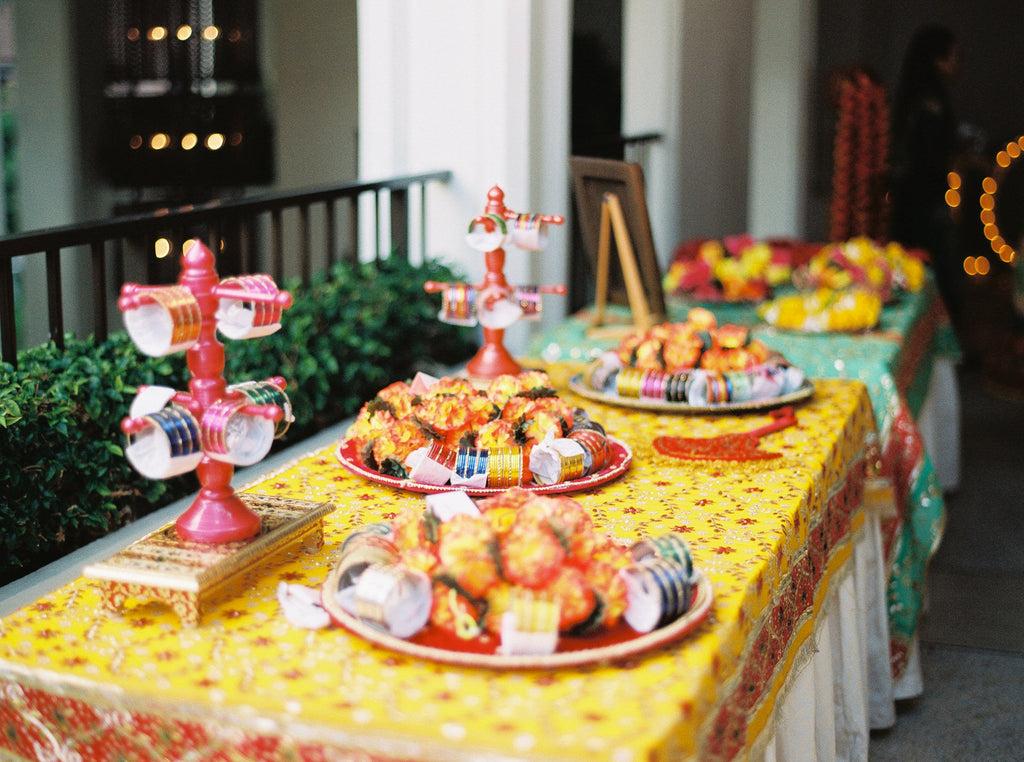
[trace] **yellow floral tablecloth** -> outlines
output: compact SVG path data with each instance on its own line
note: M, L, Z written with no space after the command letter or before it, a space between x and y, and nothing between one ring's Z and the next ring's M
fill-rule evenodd
M331 449L314 452L251 486L248 491L332 502L338 507L324 521L324 546L316 551L292 547L271 558L208 611L197 629L182 628L171 610L154 603L130 604L118 615L105 614L94 582L81 578L0 621L0 756L29 759L144 759L461 760L498 759L635 761L735 758L773 722L772 710L792 668L813 645L814 621L851 552L851 538L864 520L865 447L876 427L869 398L861 382L817 379L814 398L797 408L798 424L761 439L761 448L782 454L778 459L743 463L677 461L658 454L650 444L657 435L709 436L752 429L769 420L765 413L718 417L663 415L604 406L574 398L634 451L633 465L624 478L576 496L606 531L625 541L668 531L685 533L698 565L710 576L715 598L709 619L684 638L619 662L553 670L502 671L441 665L389 652L338 629L306 631L290 625L279 610L275 589L280 580L319 587L350 530L388 517L422 497L361 480L340 467Z

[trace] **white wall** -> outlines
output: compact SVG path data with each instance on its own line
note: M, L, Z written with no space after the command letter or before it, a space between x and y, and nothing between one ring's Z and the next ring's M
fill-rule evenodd
M751 88L750 173L748 231L758 237L797 237L806 234L805 201L809 192L809 163L812 78L814 74L816 38L816 0L757 0L755 9L753 74Z
M358 147L357 0L262 0L261 11L262 60L261 71L274 130L275 191L302 189L354 181L358 177L357 157ZM326 207L319 205L310 210L310 247L314 271L326 266L324 234ZM301 244L297 213L284 215L282 229L283 251L293 251ZM349 238L348 215L341 211L336 218L339 247L344 248ZM285 275L299 275L297 257L286 257ZM349 252L336 250L335 256Z
M311 187L354 180L357 172L358 93L356 0L263 0L261 22L263 49L263 77L275 129L276 187L282 190Z
M686 117L679 81L684 70L683 53L684 22L689 18L685 3L674 0L625 0L623 24L623 73L622 130L624 134L660 133L663 138L650 146L645 164L645 188L655 249L662 264L666 264L672 250L682 234L679 202L686 194L680 174L678 158L684 150L683 124Z
M463 237L471 219L484 211L489 188L498 184L505 193L505 204L515 211L568 214L568 122L571 9L569 0L437 0L425 4L414 0L359 0L360 145L359 172L363 179L442 169L454 171L452 184L434 192L429 202L431 216L427 229L427 255L438 257L460 268L473 283L481 281L485 271L483 256L467 247ZM533 254L510 247L506 252L505 277L510 284L565 282L569 230L553 228L546 252ZM506 334L506 346L514 353L526 344L526 326L517 325ZM544 309L548 322L564 312L564 298L546 299Z
M650 130L662 133L663 140L651 147L646 185L651 225L660 262L667 264L677 244L689 238L701 236L715 237L748 229L747 201L750 163L750 107L753 46L754 0L625 0L623 127L625 133Z
M65 0L33 0L15 4L16 41L18 62L18 102L17 107L20 221L24 230L67 224L89 213L82 184L83 167L79 139L80 123L77 98L78 70L75 47L70 43L75 13ZM45 267L41 256L15 262L23 305L43 305L32 314L39 316L25 322L19 336L19 347L43 343L48 338ZM65 282L91 283L88 265L76 266L73 258L66 255L61 263ZM89 324L79 317L88 317L91 299L76 308L71 303L65 309L65 327L75 332Z

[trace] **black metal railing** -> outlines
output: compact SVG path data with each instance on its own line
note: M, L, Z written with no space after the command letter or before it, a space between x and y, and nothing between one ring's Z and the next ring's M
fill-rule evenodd
M366 182L357 182L305 190L171 208L0 237L0 360L17 365L18 341L15 293L15 260L19 257L42 257L45 264L46 297L45 314L49 339L63 350L66 330L64 312L65 292L69 289L61 267L71 259L76 265L85 257L91 283L76 285L75 302L82 308L91 307L90 332L103 341L111 331L110 303L124 281L134 279L155 283L158 264L152 254L156 242L165 238L172 244L199 237L214 251L230 251L229 259L218 258L218 272L224 275L267 271L279 282L288 274L308 282L314 273L342 260L357 261L362 244L378 258L395 255L408 258L411 242L418 237L419 251L425 251L427 185L451 181L451 171L439 171ZM373 242L360 241L361 218L372 213ZM22 321L42 320L43 305L26 304ZM286 235L295 242L286 252ZM418 197L419 215L411 214ZM372 196L372 206L364 200ZM231 246L222 245L229 238Z

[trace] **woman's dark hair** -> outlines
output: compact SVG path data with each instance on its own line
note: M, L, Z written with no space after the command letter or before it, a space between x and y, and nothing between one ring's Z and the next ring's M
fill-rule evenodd
M933 23L919 27L913 35L905 53L894 100L894 120L899 124L905 111L914 101L923 97L938 98L945 106L949 99L946 87L938 68L936 62L949 56L953 51L957 43L954 33L944 25Z

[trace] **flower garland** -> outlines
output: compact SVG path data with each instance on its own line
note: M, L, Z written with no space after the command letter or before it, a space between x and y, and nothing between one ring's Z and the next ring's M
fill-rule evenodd
M830 238L837 241L861 235L882 239L887 235L887 212L884 183L888 162L888 113L884 87L865 71L859 69L838 77L834 84L838 113L833 152L833 182L830 212Z

